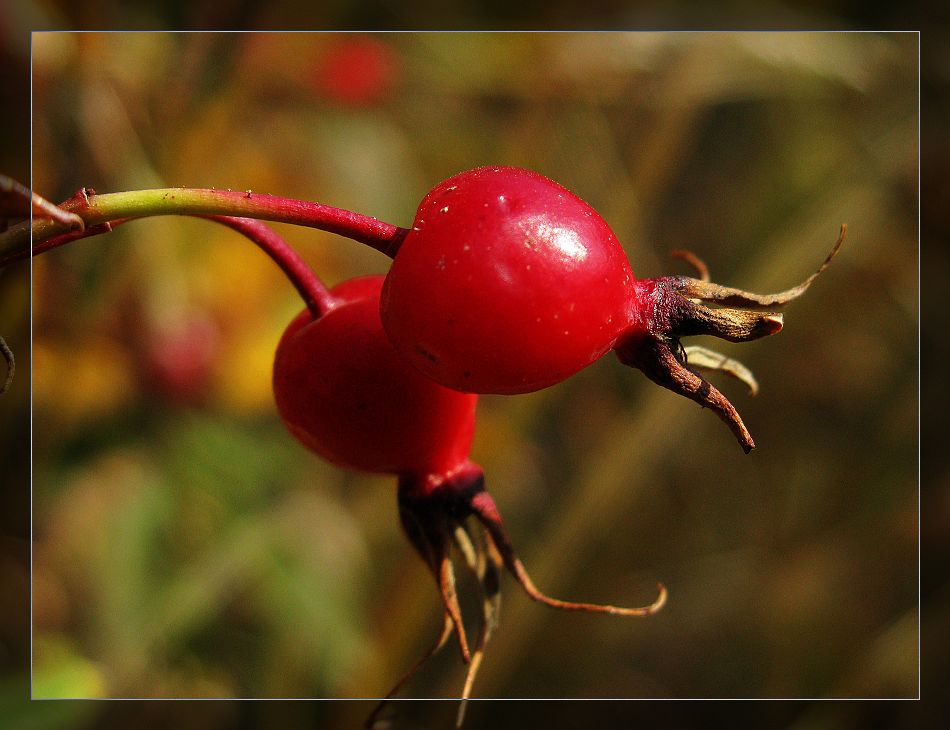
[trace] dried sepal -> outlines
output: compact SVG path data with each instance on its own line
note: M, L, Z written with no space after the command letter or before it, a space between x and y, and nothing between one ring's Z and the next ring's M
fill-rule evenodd
M677 251L674 255L691 263L698 271L700 279L681 276L671 276L648 280L649 288L645 289L655 302L651 316L645 325L622 335L613 347L621 361L640 370L656 383L713 410L729 427L746 453L755 447L752 438L735 408L724 395L693 369L721 371L745 382L754 395L758 387L750 371L739 362L702 348L684 350L679 338L706 334L734 342L745 342L778 333L784 326L783 314L774 310L801 296L834 259L846 237L847 225L842 225L834 246L817 271L796 286L782 292L762 295L709 282L708 266L689 251Z
M782 306L800 297L829 265L837 254L847 235L847 224L841 224L839 235L831 251L817 270L803 282L787 290L771 294L758 294L713 283L706 279L694 279L683 277L680 293L689 298L726 306L732 306L750 309L765 309Z
M454 632L462 645L469 647L460 614L454 615L458 606L452 562L452 555L456 553L475 578L481 609L478 635L466 657L468 665L456 720L457 728L462 724L468 699L484 657L487 644L497 625L501 599L499 578L502 568L507 568L531 599L558 609L625 616L647 616L661 609L668 595L663 584L658 585L659 595L654 602L646 606L631 608L597 604L564 601L547 596L536 587L515 553L495 503L484 487L484 479L479 468L471 465L472 469L446 482L435 492L419 491L413 478L400 478L399 495L400 520L408 538L436 578L443 604L443 625L436 641L383 698L368 719L366 726L377 730L383 726L382 710L424 663L447 643L450 634ZM470 525L479 527L478 539L473 539Z
M691 368L713 372L720 372L730 376L746 384L749 389L749 394L755 396L758 392L759 388L757 380L751 371L741 362L716 351L697 345L686 346L683 350L687 365Z

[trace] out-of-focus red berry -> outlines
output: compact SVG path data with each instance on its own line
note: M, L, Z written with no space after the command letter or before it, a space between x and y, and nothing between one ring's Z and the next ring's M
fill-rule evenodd
M219 342L218 328L212 320L202 315L192 315L173 329L156 329L149 334L141 353L142 359L141 371L147 390L177 403L199 405L206 401L213 372L213 365Z
M391 90L399 76L399 60L392 48L375 36L357 35L343 35L332 43L318 59L313 77L314 85L320 94L339 103L350 106L367 106L380 102Z

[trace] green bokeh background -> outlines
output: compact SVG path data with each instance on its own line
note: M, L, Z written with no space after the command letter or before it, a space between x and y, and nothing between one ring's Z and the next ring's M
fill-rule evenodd
M562 614L532 603L506 578L501 620L473 694L479 697L763 698L914 697L918 693L917 36L913 34L721 33L513 34L399 34L373 37L391 53L395 72L382 96L357 106L328 95L313 78L330 53L351 37L320 34L45 34L33 36L34 185L55 200L86 184L105 191L174 185L228 187L318 200L407 226L425 190L454 172L481 164L525 165L555 179L597 207L622 241L638 276L687 271L669 252L688 247L707 261L717 282L763 291L786 288L814 271L846 221L851 235L839 258L803 299L791 305L779 337L742 346L703 342L742 359L758 376L763 392L750 399L736 383L719 383L746 419L759 447L745 457L719 420L607 358L559 386L527 396L482 398L475 451L525 564L544 591L566 598L635 605L649 601L658 579L671 590L668 607L648 620ZM135 223L36 260L33 287L33 697L373 697L381 695L434 637L441 613L431 579L399 532L392 479L340 472L299 447L282 428L269 397L269 362L277 339L300 303L270 262L233 233L195 220L167 219ZM199 397L155 385L145 352L195 320L216 333ZM386 270L387 259L357 244L315 231L279 227L328 283ZM465 670L448 649L419 673L405 693L416 698L457 696ZM354 702L325 710L333 723L357 722L367 708ZM230 704L203 710L205 726L234 718ZM441 703L414 710L424 724L448 710ZM98 706L82 705L74 727L95 720Z

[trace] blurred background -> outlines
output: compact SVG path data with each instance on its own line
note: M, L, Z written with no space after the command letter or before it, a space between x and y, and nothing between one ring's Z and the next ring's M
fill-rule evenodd
M176 185L245 189L326 202L407 227L424 192L455 171L489 163L530 167L562 183L597 208L624 244L637 276L690 272L669 251L688 247L708 262L715 281L758 291L786 289L814 271L847 221L850 239L834 264L801 300L789 306L782 335L745 346L712 345L751 366L763 390L752 399L735 383L718 382L743 415L759 447L745 457L719 420L608 357L564 383L533 395L482 398L474 451L527 568L544 591L564 598L634 605L651 601L658 580L671 590L667 608L647 620L559 613L532 603L504 578L501 621L473 692L478 697L718 698L915 697L918 691L917 35L911 34L724 33L414 34L55 34L33 35L33 183L38 192L58 200L87 185L101 192ZM295 443L275 416L269 370L277 338L302 304L274 265L235 233L205 222L170 218L137 222L35 259L33 291L33 697L373 697L383 694L435 637L441 614L432 580L398 530L393 479L336 470ZM310 230L277 226L328 283L387 269L386 258L353 242ZM414 677L406 696L451 697L459 692L465 671L450 647ZM62 727L96 722L98 706L62 704ZM367 706L353 702L319 710L342 725L358 722ZM233 719L232 705L202 709L204 726ZM438 703L414 709L420 726L454 709Z

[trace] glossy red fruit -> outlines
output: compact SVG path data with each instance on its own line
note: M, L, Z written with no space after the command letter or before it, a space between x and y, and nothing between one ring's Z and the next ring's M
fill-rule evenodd
M845 231L818 272L797 287L772 295L760 295L710 283L705 276L705 265L699 262L701 280L677 275L636 281L623 250L606 222L585 202L556 183L532 171L508 167L483 167L460 173L437 185L421 202L413 226L392 249L394 260L382 293L382 322L396 349L419 370L443 385L465 392L511 394L528 392L556 384L614 349L622 362L643 371L650 379L713 410L730 427L745 452L755 447L751 436L729 400L696 372L700 369L719 369L753 383L744 366L705 349L692 366L679 338L706 333L738 343L777 333L783 326L782 314L763 310L778 307L801 295L831 260L843 240Z
M532 391L557 383L586 366L608 351L635 314L634 278L622 248L608 225L588 204L558 184L534 172L508 167L484 167L461 173L436 186L421 202L411 230L402 242L386 280L382 302L383 323L396 348L420 370L439 382L464 391L512 394Z
M472 439L477 396L454 391L433 382L397 356L382 329L379 314L379 294L384 280L380 275L349 280L330 291L334 304L328 312L315 320L308 309L292 321L279 342L274 361L273 384L278 412L292 434L303 444L335 464L359 470L422 477L448 474L466 463Z

